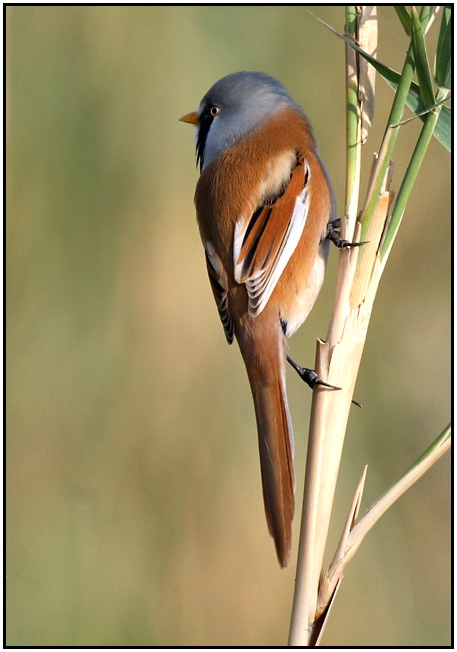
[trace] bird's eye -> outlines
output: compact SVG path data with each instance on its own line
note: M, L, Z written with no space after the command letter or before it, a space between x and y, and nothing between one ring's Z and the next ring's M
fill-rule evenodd
M213 118L214 117L220 113L220 107L214 105L210 107L210 114Z

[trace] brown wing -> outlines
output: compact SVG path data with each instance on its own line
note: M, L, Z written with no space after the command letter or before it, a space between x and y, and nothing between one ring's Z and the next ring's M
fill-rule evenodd
M223 325L226 337L229 344L233 343L234 332L233 323L229 313L227 296L228 288L228 282L227 275L220 259L216 252L212 243L206 241L205 246L206 261L208 274L221 321Z
M294 166L290 171L290 179L284 191L284 180L277 190L277 198L270 198L253 213L248 220L241 219L236 223L234 237L234 274L236 282L245 284L249 300L249 311L254 316L260 313L267 303L282 273L294 251L302 235L308 214L310 198L309 189L309 166L301 156L296 160Z

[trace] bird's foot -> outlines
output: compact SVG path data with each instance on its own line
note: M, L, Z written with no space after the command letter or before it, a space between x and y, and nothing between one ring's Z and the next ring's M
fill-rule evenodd
M315 385L319 385L335 390L341 390L341 388L329 384L322 380L314 370L308 368L302 367L295 362L288 354L287 356L287 360L295 370L302 379L307 383L309 387L313 389Z
M343 388L329 384L322 380L314 370L308 368L302 367L295 362L288 354L287 356L287 360L289 363L295 370L298 374L308 385L312 390L316 384L333 390L340 390ZM355 400L350 401L355 405L361 408L363 406Z
M328 223L327 228L326 239L327 239L334 243L337 248L346 248L357 247L362 245L367 244L368 241L356 242L351 242L341 238L339 231L340 225L340 217Z

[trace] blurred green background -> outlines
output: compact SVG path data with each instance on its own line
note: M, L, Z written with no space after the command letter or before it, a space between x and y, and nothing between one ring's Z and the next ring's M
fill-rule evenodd
M280 572L264 520L253 406L239 350L227 346L208 283L192 205L196 176L192 129L177 120L196 106L213 81L234 70L257 69L279 77L309 114L335 187L340 212L344 202L344 47L300 6L7 7L7 644L19 646L176 646L283 645L287 640L295 567ZM331 540L335 544L364 463L370 465L363 509L390 486L450 420L450 156L435 140L429 151L378 293L356 392L364 408L352 410L337 496ZM346 571L324 638L324 645L447 645L450 641L450 456L439 462L375 527ZM303 364L313 365L316 337L326 335L334 293L337 252L333 250L324 289L309 320L291 342L291 354ZM292 372L288 374L288 391L296 441L297 493L301 497L311 394ZM380 7L379 58L399 70L408 45L392 7ZM378 79L375 124L365 149L364 179L380 140L392 98L392 91ZM395 154L396 188L421 125L415 120L402 129ZM343 6L314 7L310 9L342 31ZM295 558L300 515L295 521Z

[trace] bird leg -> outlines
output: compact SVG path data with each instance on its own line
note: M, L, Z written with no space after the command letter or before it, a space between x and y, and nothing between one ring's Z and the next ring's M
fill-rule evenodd
M327 383L320 378L314 370L308 368L302 367L295 362L288 354L287 356L287 360L291 366L295 369L298 374L308 385L312 390L315 385L320 385L327 388L335 390L341 390L342 388ZM355 405L361 408L362 406L358 401L352 400L351 402Z
M327 228L326 238L335 244L337 248L347 248L360 246L367 243L367 241L359 242L350 242L346 240L341 238L339 231L340 225L340 217L328 223Z
M308 385L312 390L316 384L332 389L337 390L341 390L341 388L329 384L322 380L317 374L314 370L308 368L302 367L295 362L288 354L287 356L287 360L290 364L296 371L299 375Z

